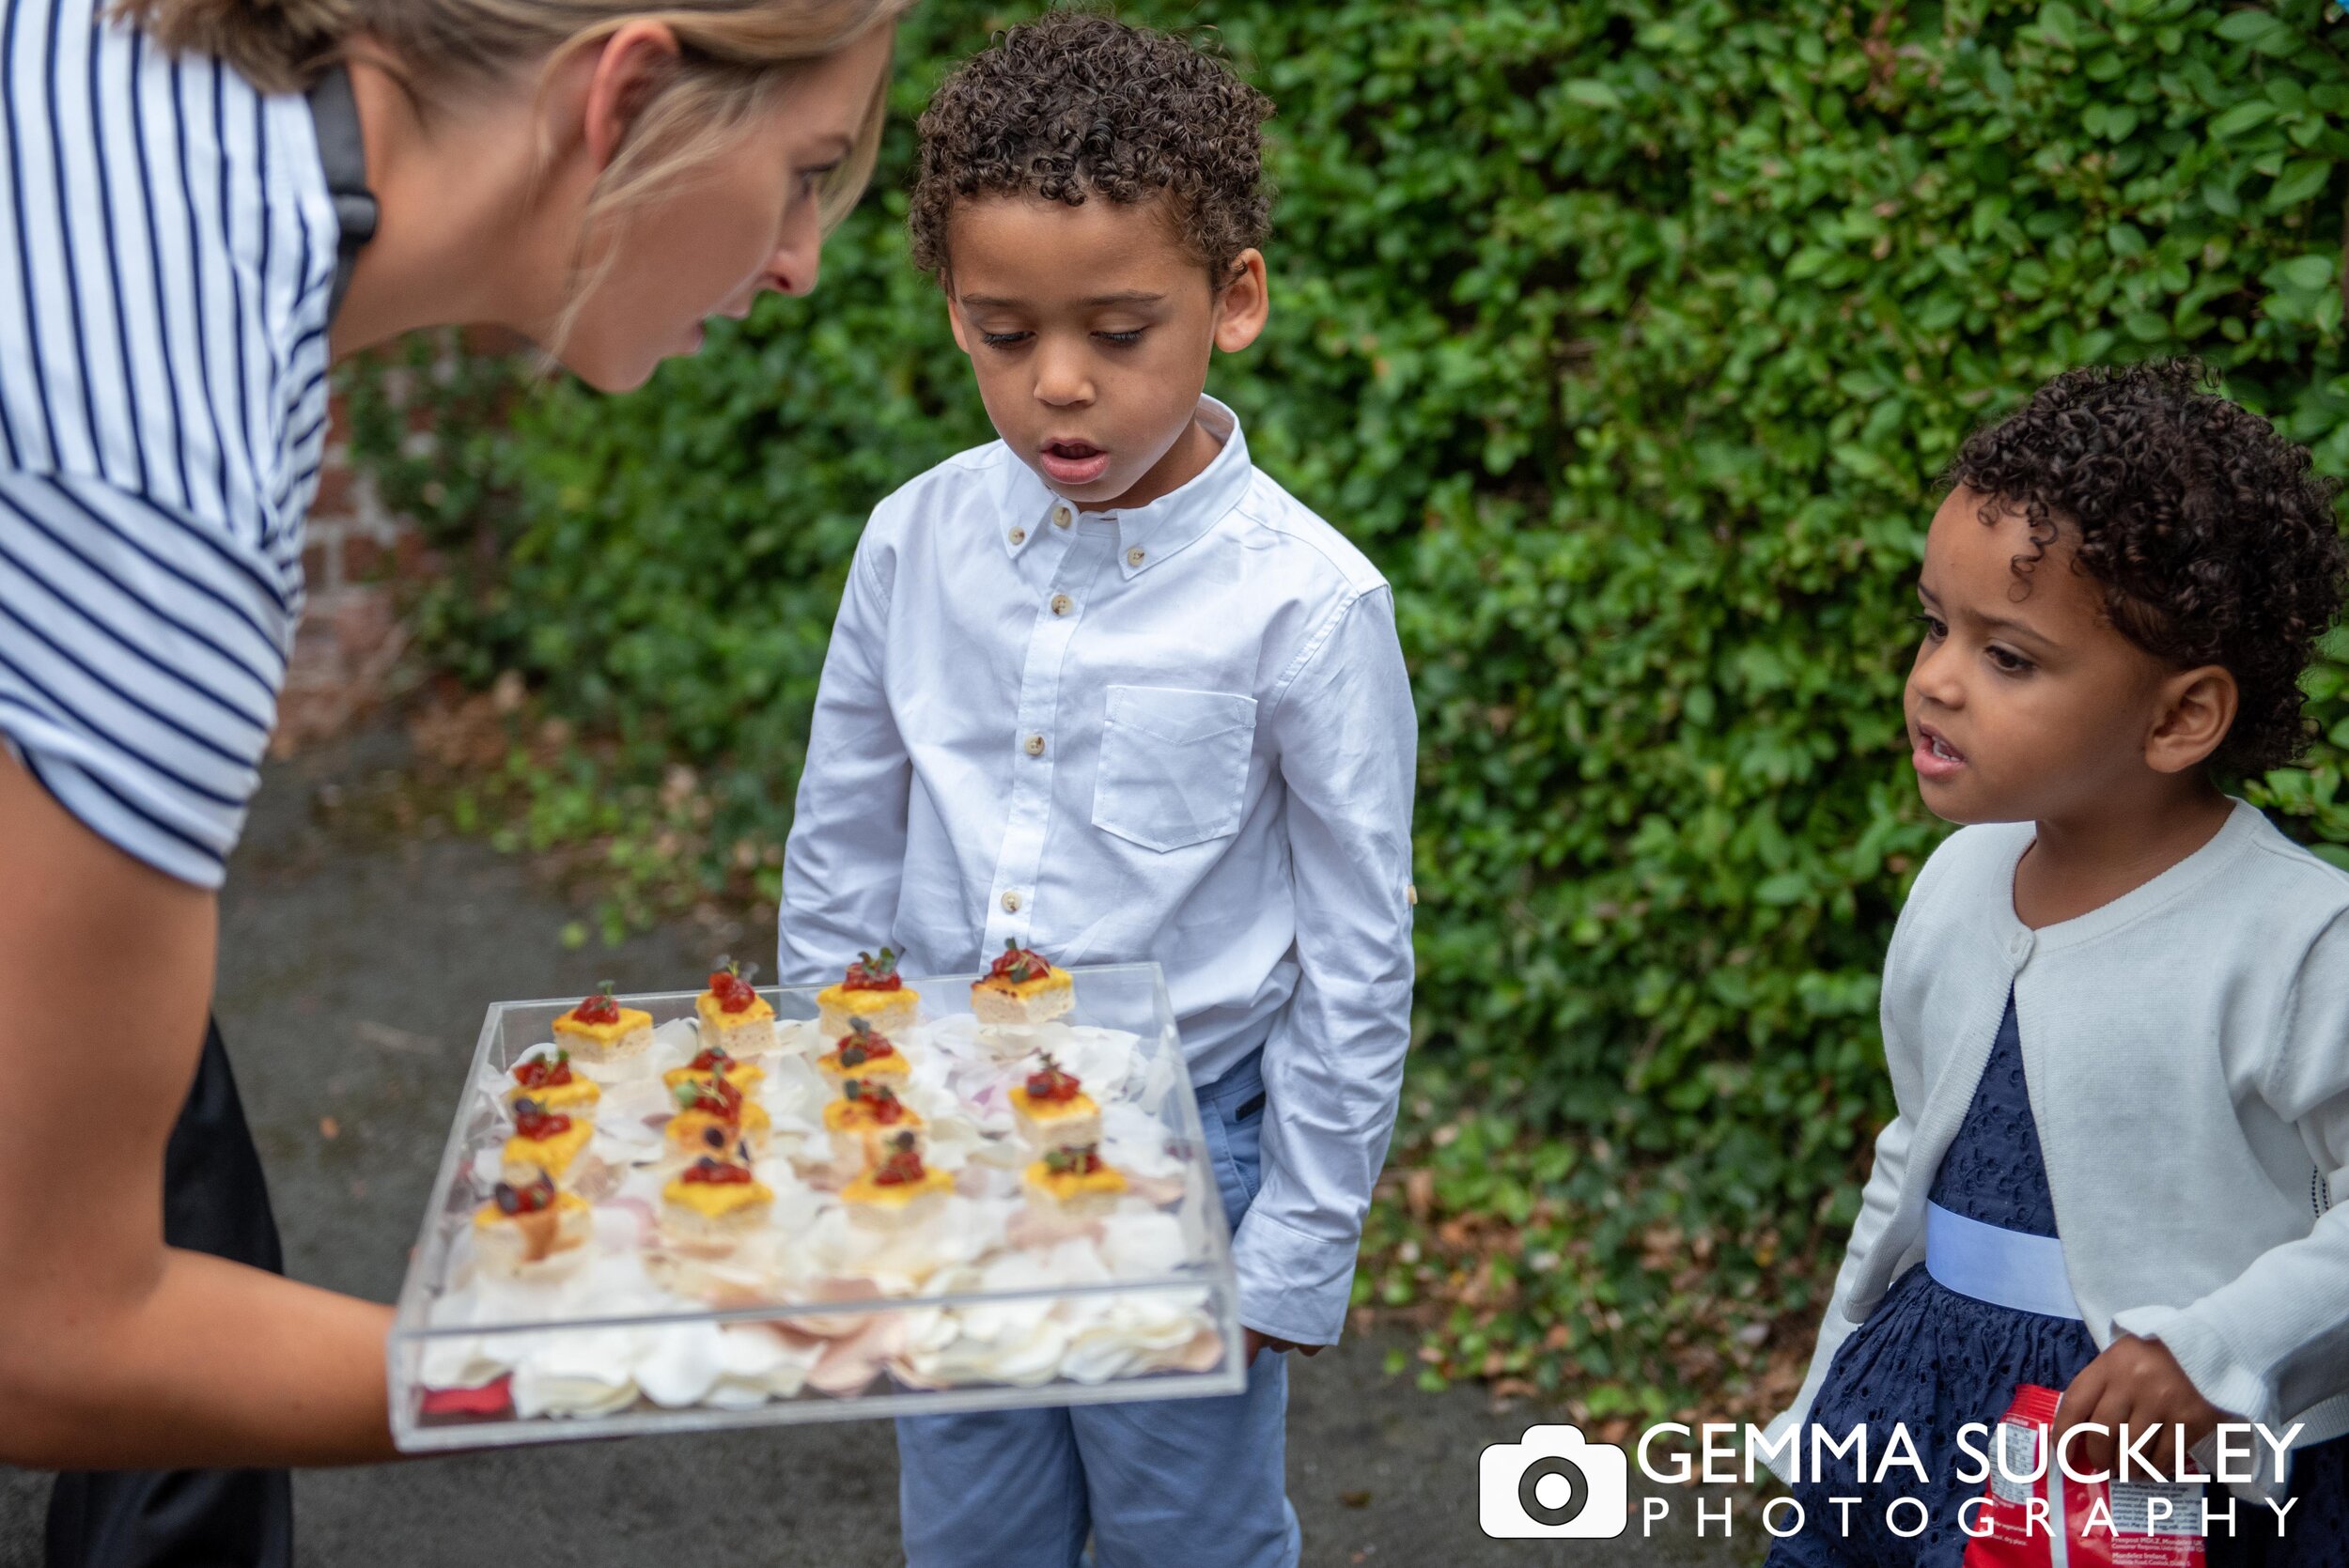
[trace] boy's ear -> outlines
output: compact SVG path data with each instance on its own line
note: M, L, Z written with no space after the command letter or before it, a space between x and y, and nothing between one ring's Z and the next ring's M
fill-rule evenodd
M1225 283L1217 290L1214 338L1216 348L1229 354L1250 347L1261 333L1268 315L1268 290L1266 266L1260 252L1252 247L1243 251L1235 259Z
M2239 707L2239 689L2232 673L2213 664L2181 672L2163 682L2158 693L2160 707L2145 746L2145 760L2155 771L2176 775L2201 765L2217 751L2230 730Z

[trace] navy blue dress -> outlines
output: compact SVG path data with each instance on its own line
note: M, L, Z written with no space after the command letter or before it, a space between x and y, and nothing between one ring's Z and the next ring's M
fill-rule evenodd
M1840 1346L1813 1404L1809 1421L1837 1437L1862 1422L1870 1428L1872 1466L1896 1424L1905 1423L1932 1483L1920 1487L1905 1466L1882 1487L1859 1485L1850 1461L1828 1458L1826 1477L1793 1489L1804 1508L1805 1530L1773 1545L1766 1568L1959 1568L1968 1544L1957 1510L1983 1487L1955 1480L1966 1462L1954 1436L1968 1422L1995 1423L2007 1408L2018 1383L2062 1389L2099 1352L2082 1322L1994 1305L1952 1292L1918 1265L1896 1279L1875 1310ZM2015 1007L2011 997L1994 1047L1965 1118L1934 1179L1930 1201L1971 1219L2043 1236L2059 1234L2027 1089ZM2232 1540L2220 1528L2207 1544L2209 1568L2349 1568L2349 1437L2300 1450L2294 1457L2288 1534L2274 1539L2271 1513L2255 1503L2238 1502ZM1899 1496L1916 1496L1930 1511L1924 1533L1906 1540L1887 1528L1885 1506ZM1848 1510L1850 1536L1842 1535L1832 1497L1863 1498ZM1899 1522L1913 1527L1915 1510L1903 1508Z

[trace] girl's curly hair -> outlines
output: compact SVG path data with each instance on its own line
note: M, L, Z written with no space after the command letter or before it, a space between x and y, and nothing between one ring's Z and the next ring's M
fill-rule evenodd
M1271 192L1262 174L1260 127L1274 113L1271 102L1218 59L1183 40L1085 11L1055 11L1009 31L950 74L918 122L919 162L908 218L916 264L942 279L947 270L947 225L956 203L987 194L1024 194L1078 207L1093 195L1121 205L1165 195L1181 238L1220 283L1239 253L1262 242L1268 229Z
M2334 500L2339 484L2312 474L2309 450L2281 437L2265 419L2216 394L2217 379L2198 361L2182 359L2070 370L2041 387L2021 411L1967 440L1945 478L1988 495L1984 524L2019 511L2033 547L2014 565L2025 579L2061 534L2073 536L2076 567L2103 585L2107 613L2117 629L2146 651L2183 669L2213 663L2232 672L2240 689L2240 711L2212 762L2217 771L2247 777L2292 762L2307 741L2299 681L2319 639L2341 607L2349 569Z

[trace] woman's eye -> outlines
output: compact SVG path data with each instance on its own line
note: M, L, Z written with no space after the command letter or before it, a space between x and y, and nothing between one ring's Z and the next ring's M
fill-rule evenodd
M1139 342L1143 334L1143 328L1128 331L1117 332L1102 332L1093 334L1100 340L1111 345L1121 347L1130 346Z

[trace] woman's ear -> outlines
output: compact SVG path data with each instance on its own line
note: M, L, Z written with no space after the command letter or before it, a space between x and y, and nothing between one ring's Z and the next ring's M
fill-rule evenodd
M586 148L597 170L609 168L645 103L677 63L681 49L673 31L665 23L641 19L625 23L604 39L591 72L584 100L582 130Z
M1226 353L1237 352L1251 346L1260 334L1268 317L1268 287L1265 263L1260 252L1252 247L1240 252L1221 287L1217 290L1214 339L1217 348Z
M2231 728L2239 707L2239 689L2232 674L2214 664L2182 672L2164 680L2156 694L2160 706L2145 745L2145 762L2157 772L2176 774L2202 765L2217 750Z

